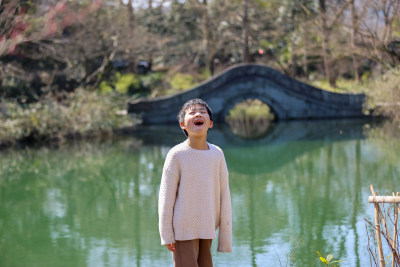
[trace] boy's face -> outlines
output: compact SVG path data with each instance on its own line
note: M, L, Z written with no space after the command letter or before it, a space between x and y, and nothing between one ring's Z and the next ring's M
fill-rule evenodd
M193 137L196 136L201 137L206 136L209 128L212 128L213 122L211 121L208 113L206 107L199 104L196 104L186 109L185 114L184 121L180 123L180 127L184 130L186 130L189 136Z

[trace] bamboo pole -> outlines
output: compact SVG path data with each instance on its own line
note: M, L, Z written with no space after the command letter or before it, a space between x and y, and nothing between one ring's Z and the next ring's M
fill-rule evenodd
M369 196L369 203L400 203L400 196Z
M398 211L398 205L396 202L394 205L394 218L395 216L394 222L394 226L393 241L392 246L394 252L396 248L396 241L397 229ZM395 254L393 251L392 256L392 267L395 267ZM394 198L395 195L393 191L393 193L392 192ZM399 192L397 192L397 196L399 196Z
M374 209L375 225L376 235L378 247L379 259L380 263L380 267L384 267L385 265L385 263L383 253L382 243L380 230L379 215L379 205L378 203L374 203ZM374 190L372 185L370 185L370 190L371 188L372 195L376 197L378 195Z

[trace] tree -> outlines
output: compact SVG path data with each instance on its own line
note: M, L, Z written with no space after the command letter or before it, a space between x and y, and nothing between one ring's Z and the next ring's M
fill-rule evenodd
M103 0L95 0L81 10L77 13L69 10L67 4L69 0L54 1L56 4L45 9L41 8L36 8L30 1L18 0L0 1L0 25L2 26L0 32L0 56L7 54L14 53L17 46L31 42L37 42L52 36L66 27L73 24L76 21L80 21L90 13L95 11L101 7Z
M337 78L333 68L333 60L331 56L330 41L330 37L333 27L342 14L345 9L350 2L346 1L338 8L329 22L329 18L330 18L329 14L326 0L319 0L319 8L320 24L320 28L322 39L322 49L324 65L325 73L328 79L329 83L332 87L336 87L336 80Z
M400 54L397 43L400 36L400 1L396 0L370 0L367 2L368 8L368 12L362 21L359 30L360 41L362 44L362 56L379 63L387 68L392 68L400 63ZM397 33L394 38L393 33Z
M17 59L24 56L24 49L31 50L35 47L46 45L48 41L61 32L62 30L78 21L82 21L86 16L100 8L102 4L102 0L96 0L92 1L87 5L77 10L79 11L68 9L68 0L56 1L49 1L48 6L40 5L36 5L30 1L18 0L6 0L0 2L0 93L2 97L2 113L6 115L5 102L6 91L5 88L7 78L24 80L29 79L31 83L36 81L34 75L24 72L24 68Z
M250 62L249 48L248 41L249 43L248 36L248 0L243 0L243 12L242 23L243 41L242 39L243 45L243 62Z

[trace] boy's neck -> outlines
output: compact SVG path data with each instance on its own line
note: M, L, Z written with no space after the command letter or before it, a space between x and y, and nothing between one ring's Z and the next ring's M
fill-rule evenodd
M209 150L209 147L206 140L206 137L196 138L198 137L188 137L187 142L190 147L194 149L201 150Z

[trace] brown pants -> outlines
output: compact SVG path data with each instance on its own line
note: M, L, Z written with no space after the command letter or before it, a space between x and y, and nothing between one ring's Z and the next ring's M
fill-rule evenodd
M211 253L211 249L212 239L194 239L196 240L178 241L177 239L176 244L175 251L173 254L174 267L212 267L213 265Z

